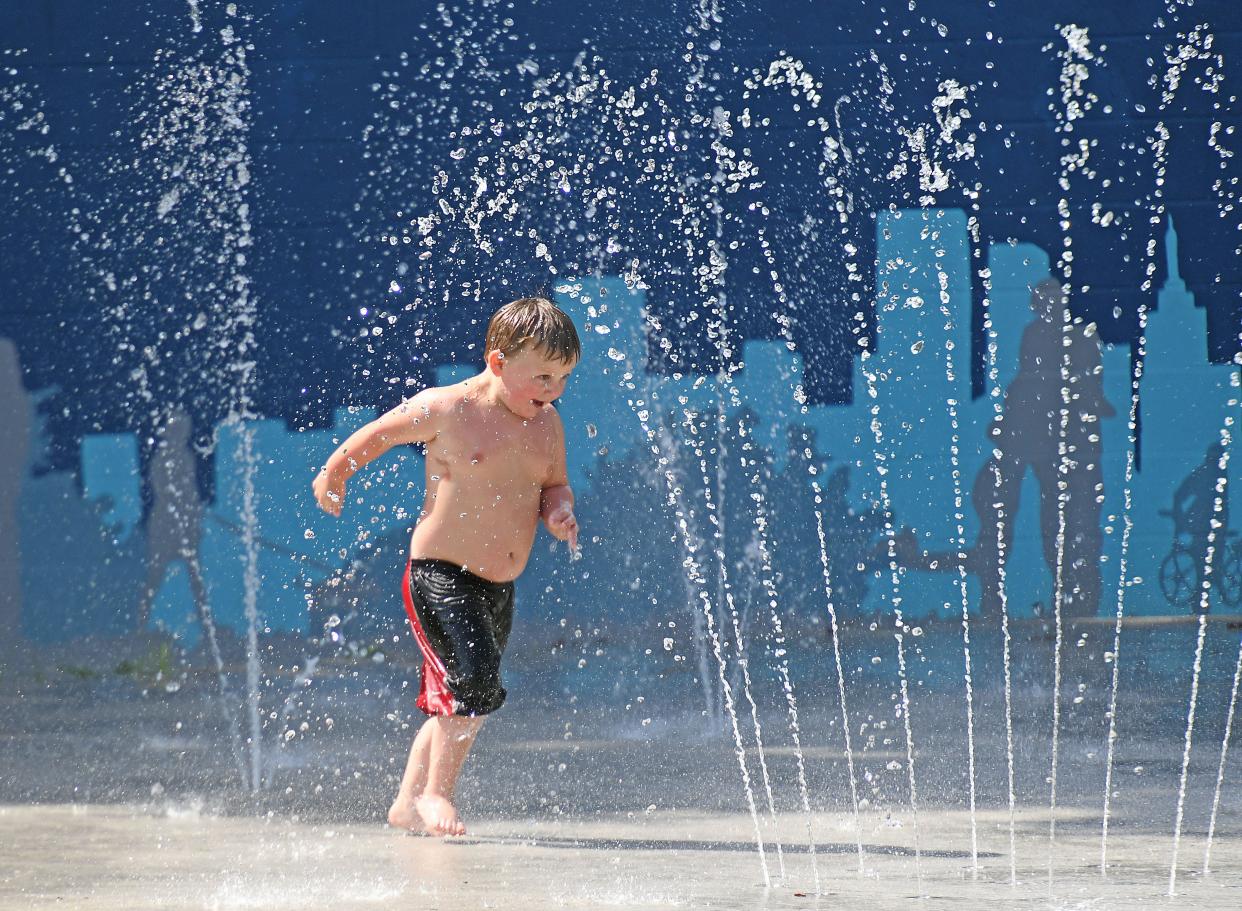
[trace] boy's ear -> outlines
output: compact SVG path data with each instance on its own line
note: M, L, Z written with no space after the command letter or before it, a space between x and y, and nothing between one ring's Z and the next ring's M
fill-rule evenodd
M504 363L505 357L503 351L497 349L488 352L486 356L486 363L490 372L497 375L501 373Z

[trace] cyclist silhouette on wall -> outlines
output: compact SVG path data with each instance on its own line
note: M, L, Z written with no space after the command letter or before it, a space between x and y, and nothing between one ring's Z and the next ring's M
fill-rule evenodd
M915 535L907 529L896 537L897 559L905 565L930 571L959 572L962 566L979 577L983 590L981 608L984 617L999 616L1001 601L1001 562L1012 544L1023 479L1029 467L1039 484L1039 510L1043 557L1055 581L1060 550L1062 609L1072 616L1091 616L1097 612L1101 587L1100 559L1102 548L1101 514L1104 495L1100 419L1115 415L1115 408L1104 398L1101 349L1093 325L1074 321L1068 311L1068 300L1060 282L1049 276L1034 287L1029 304L1037 317L1024 329L1020 345L1018 372L1006 389L1004 411L987 430L994 452L975 477L971 498L981 528L974 544L966 551L919 551ZM1068 388L1068 413L1062 417L1063 388ZM1057 488L1064 459L1065 490ZM1064 544L1057 544L1064 521Z
M1162 562L1159 575L1162 593L1171 606L1206 613L1210 605L1202 596L1213 518L1219 523L1214 544L1213 573L1222 602L1235 607L1242 598L1242 577L1237 543L1229 540L1235 536L1229 529L1229 507L1227 490L1223 486L1225 471L1221 463L1226 449L1221 442L1215 441L1207 447L1204 458L1182 481L1174 492L1171 510L1161 510L1161 514L1173 521L1173 543L1169 553ZM1215 504L1220 498L1219 511Z

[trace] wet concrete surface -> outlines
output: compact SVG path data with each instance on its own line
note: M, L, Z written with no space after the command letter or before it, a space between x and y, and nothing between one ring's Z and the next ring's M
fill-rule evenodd
M723 814L661 813L557 823L530 819L486 820L465 838L445 840L405 835L378 824L313 824L281 818L215 816L172 802L142 805L6 807L0 810L0 839L9 846L0 888L0 908L90 908L112 911L151 909L368 909L394 906L415 909L678 908L751 909L816 908L988 908L1127 909L1145 907L1236 909L1242 901L1242 845L1233 837L1215 843L1211 876L1200 875L1201 840L1187 839L1175 900L1167 899L1169 838L1129 834L1111 840L1108 876L1100 876L1098 833L1072 831L1059 835L1049 850L1044 813L1022 813L1016 884L1010 881L1006 814L984 813L977 874L967 850L969 822L960 813L926 812L919 819L920 852L916 858L912 828L873 817L864 818L862 871L850 815L815 814L810 825L817 840L813 854L807 841L805 819L790 819L766 834L770 886L765 883L749 817ZM784 843L778 856L775 835Z
M793 654L802 750L795 749L777 677L756 663L754 690L764 751L741 693L739 726L764 850L761 861L730 725L706 718L691 668L613 654L610 662L580 667L578 656L517 655L506 678L511 701L488 722L460 782L460 805L472 832L447 842L393 832L382 821L421 716L412 707L416 673L408 662L339 657L321 663L310 683L297 683L305 655L266 653L262 675L259 789L245 781L254 756L241 702L242 665L234 658L225 675L232 701L221 696L216 672L184 655L165 667L143 655L121 656L133 643L95 643L28 656L0 674L0 908L371 908L395 902L409 908L647 908L926 907L1103 908L1166 907L1184 736L1193 630L1141 632L1128 641L1119 696L1107 876L1099 871L1110 663L1102 654L1111 637L1076 634L1066 645L1057 763L1056 839L1049 839L1051 748L1051 643L1038 637L1017 643L1013 680L1015 851L1010 853L1004 697L996 642L980 634L974 655L977 871L971 853L969 757L959 633L929 630L911 653L911 703L917 795L911 802L901 701L892 671L892 637L862 629L843 632L855 777L862 808L856 832L835 681L822 654ZM1236 742L1225 768L1209 877L1201 872L1239 635L1220 626L1207 641L1186 792L1176 903L1187 908L1242 908L1242 762Z

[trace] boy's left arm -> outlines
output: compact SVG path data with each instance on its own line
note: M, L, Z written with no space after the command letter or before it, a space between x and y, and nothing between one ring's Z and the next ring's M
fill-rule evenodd
M578 525L573 512L574 496L568 482L567 467L563 427L559 414L551 410L553 437L550 467L542 488L540 502L540 516L548 530L557 539L567 541L572 552L577 550Z

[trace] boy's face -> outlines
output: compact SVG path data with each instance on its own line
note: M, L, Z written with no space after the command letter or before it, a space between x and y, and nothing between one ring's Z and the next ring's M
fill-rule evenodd
M538 415L544 406L560 397L564 390L569 377L576 365L576 361L568 363L532 347L521 350L500 360L501 395L505 405L518 416L530 419ZM488 359L490 365L498 352L492 352Z

